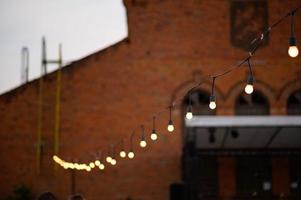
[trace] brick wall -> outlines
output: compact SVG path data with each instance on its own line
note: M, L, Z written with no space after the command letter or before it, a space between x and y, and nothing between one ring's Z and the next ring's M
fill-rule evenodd
M85 162L93 158L92 154L99 150L107 151L108 144L114 143L129 136L134 127L151 119L153 113L160 110L170 103L173 96L180 96L184 90L178 89L193 86L196 71L206 75L219 72L239 61L245 56L246 52L232 46L230 42L230 32L229 1L179 0L156 0L152 1L136 0L125 0L128 15L129 35L126 39L110 47L71 64L63 69L62 80L62 99L60 149L60 156L67 159L79 159ZM43 116L43 152L41 173L37 175L35 146L37 134L38 88L37 80L0 96L0 147L1 169L0 176L1 194L5 196L11 192L12 186L23 182L31 186L36 194L45 190L52 191L64 200L70 192L70 174L61 168L55 170L51 158L53 154L54 124L55 82L56 71L45 78ZM147 200L154 199L167 199L169 183L180 181L181 173L180 169L182 112L178 108L173 114L176 131L170 135L166 130L167 113L162 114L157 126L161 134L159 140L142 150L135 146L136 156L134 160L119 160L117 167L111 167L102 174L98 171L86 172L78 172L76 176L76 187L78 192L82 192L89 200L104 199L110 200L131 198ZM254 71L256 78L256 87L266 95L271 105L271 114L286 114L286 97L300 86L297 76L300 71L301 59L290 59L287 54L287 42L289 35L289 22L280 25L270 35L269 45L261 49L254 58ZM240 69L218 80L216 85L219 96L217 114L233 115L235 98L243 90L247 69ZM268 1L269 25L301 1ZM296 19L297 38L301 38L301 14ZM151 132L151 123L146 123L147 133ZM209 90L210 86L208 82L200 87Z

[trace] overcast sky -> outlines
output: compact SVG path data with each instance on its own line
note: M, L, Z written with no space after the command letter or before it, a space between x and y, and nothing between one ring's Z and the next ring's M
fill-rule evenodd
M51 59L56 59L58 44L62 42L63 48L63 58L65 62L68 62L79 59L119 41L127 36L126 12L121 0L21 0L0 0L0 94L10 90L20 85L21 81L21 50L23 46L27 46L30 51L30 64L29 79L31 80L40 76L41 62L41 39L43 35L47 38L47 56ZM53 65L48 67L50 70L54 70L57 66Z

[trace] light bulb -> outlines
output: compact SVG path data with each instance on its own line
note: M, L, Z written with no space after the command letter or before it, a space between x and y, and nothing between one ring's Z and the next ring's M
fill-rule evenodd
M128 156L130 159L134 158L134 152L130 151L128 154Z
M186 114L186 118L189 120L193 118L193 116L192 112L187 112Z
M210 98L209 108L213 110L216 108L216 100L215 96L211 95Z
M245 92L248 94L252 94L254 90L253 85L251 84L247 84L245 87Z
M82 170L87 169L88 166L84 164L80 164L79 169Z
M172 120L169 120L168 126L167 129L169 132L173 132L174 130L174 128Z
M253 84L254 80L252 73L250 74L249 75L247 81L247 85L245 87L245 92L248 94L252 94L254 90Z
M75 169L79 170L80 169L80 165L77 163L75 163L74 166Z
M107 155L106 160L109 164L110 163L112 159L112 157L108 156Z
M299 52L296 44L297 43L296 38L292 36L292 37L289 38L289 47L288 52L289 56L293 58L297 57Z
M90 168L94 168L95 166L94 162L90 162L89 165Z
M155 141L155 139L156 141L158 137L154 130L153 131L151 135L151 140Z
M297 46L290 46L288 50L288 53L290 57L294 58L298 56L299 52Z
M86 171L91 171L91 169L88 165L86 168Z
M96 160L95 163L96 166L100 166L100 161L98 160Z
M112 166L113 165L116 165L117 162L116 159L113 158L111 161Z
M104 170L105 168L104 164L100 164L99 167L100 170Z
M68 164L66 163L64 163L63 166L64 169L68 169Z
M121 152L120 150L120 157L125 158L126 157L126 153L123 149Z
M145 146L146 148L147 144L145 140L141 140L140 143L140 147L144 148Z
M70 169L74 169L75 167L73 163L70 163L69 166Z
M192 107L190 104L187 109L186 118L187 119L189 120L193 118Z

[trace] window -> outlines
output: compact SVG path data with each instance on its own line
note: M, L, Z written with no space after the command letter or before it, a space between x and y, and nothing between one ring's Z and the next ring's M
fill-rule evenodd
M298 90L292 93L289 97L287 101L287 114L290 115L301 115L301 89Z
M269 113L269 104L267 100L264 95L262 95L259 91L255 91L250 95L249 95L243 92L237 99L236 102L235 109L236 115L268 115Z

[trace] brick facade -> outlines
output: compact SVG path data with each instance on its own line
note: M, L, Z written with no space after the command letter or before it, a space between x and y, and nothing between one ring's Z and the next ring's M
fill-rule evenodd
M185 89L193 85L199 74L206 75L222 71L241 60L247 54L243 50L233 47L230 42L230 32L229 1L179 0L124 0L128 15L129 37L108 48L73 63L63 68L62 79L62 104L61 117L60 156L66 159L79 159L85 162L93 158L93 153L99 150L107 151L108 144L116 143L122 138L128 138L133 128L146 121L146 130L150 134L152 114L167 106L173 99L182 95ZM45 77L43 116L43 151L41 173L37 175L36 160L36 152L38 97L38 81L33 81L14 90L0 96L0 160L0 182L2 195L9 195L14 184L25 183L31 186L36 194L45 190L51 190L63 200L70 194L70 173L61 168L54 169L54 164L52 160L54 135L55 81L56 71ZM90 172L78 172L76 176L76 188L90 200L103 199L110 200L130 198L148 200L155 199L159 200L168 199L169 184L181 181L181 138L182 122L180 109L176 109L173 115L176 131L170 135L166 130L168 112L164 113L157 124L161 135L159 140L142 150L135 146L136 156L133 160L118 160L117 166L109 168L102 173L97 170ZM286 100L291 93L301 87L300 76L301 63L300 56L296 59L289 58L287 54L289 30L289 19L276 28L270 35L269 44L258 51L253 60L256 81L255 88L261 91L269 100L272 115L286 115ZM247 68L243 68L217 80L216 84L218 95L217 115L233 115L235 99L244 88ZM291 1L269 0L268 4L269 24L275 21L301 1ZM225 180L219 184L228 186L220 193L228 196L233 194L232 188L236 184L231 180ZM296 36L301 42L301 14L296 17ZM224 166L233 165L231 158L220 159ZM227 177L232 173L220 170L219 175ZM209 92L210 81L200 87ZM285 165L281 165L280 171L283 172ZM275 176L276 180L282 176Z

